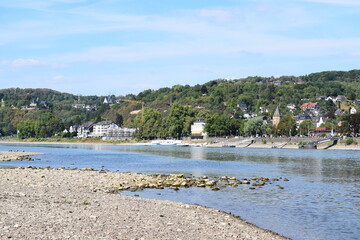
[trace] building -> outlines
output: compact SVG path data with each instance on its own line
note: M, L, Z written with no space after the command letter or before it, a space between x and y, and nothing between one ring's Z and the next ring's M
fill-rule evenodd
M303 103L300 107L303 111L308 110L316 110L320 108L320 104L317 102L305 102L307 103Z
M93 132L88 136L91 137L101 137L106 136L108 135L108 131L110 128L115 129L120 127L113 122L109 121L102 121L93 125Z
M312 119L310 115L306 114L301 114L303 115L299 115L295 117L296 123L298 126L303 122L303 121L308 120L312 121Z
M315 129L309 129L309 131L310 135L315 136L334 136L333 130L325 127L319 127Z
M197 119L191 126L191 138L194 139L202 139L206 138L207 135L205 131L205 120L203 119Z
M279 123L281 119L281 116L278 106L277 106L273 115L272 121L273 125L273 126L277 126Z
M349 109L349 113L352 114L356 114L357 113L357 109L353 107L350 107Z
M287 108L292 112L294 112L296 108L295 104L290 104L286 105L286 107Z
M103 103L106 104L113 104L113 101L111 96L107 96L106 98L105 96Z
M319 120L316 124L317 129L318 128L323 124L326 122L324 122L322 117L321 116Z
M336 98L336 102L347 102L348 100L346 96L342 95L338 95Z
M113 128L111 126L108 130L107 135L103 137L103 140L123 140L130 139L135 136L137 129L135 128L123 128L117 127Z
M81 125L77 128L77 137L80 138L86 138L91 135L92 131L93 133L93 129L94 123L92 122L87 122Z
M247 105L244 103L240 103L239 105L238 103L238 108L240 108L243 113L246 113L248 109L247 110Z

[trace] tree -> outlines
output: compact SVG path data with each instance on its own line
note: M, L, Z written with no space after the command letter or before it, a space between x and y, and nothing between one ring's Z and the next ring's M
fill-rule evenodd
M171 105L170 113L168 119L169 127L168 125L169 134L171 137L179 139L181 138L181 136L190 134L190 130L186 126L186 118L189 117L193 117L195 116L195 112L194 110L189 108L190 107L183 106L176 103L175 103Z
M123 116L117 113L116 114L115 123L120 127L122 127L123 123L124 119L123 121Z
M149 108L145 108L144 111L144 121L142 121L142 114L138 114L135 120L135 124L140 127L136 135L140 138L147 139L153 139L158 137L159 136L159 132L161 128L162 122L162 118L160 112L154 109Z
M302 121L299 126L299 134L302 135L308 135L309 129L314 129L315 127L314 123L311 120L307 119L303 121Z
M360 124L360 113L355 113L357 114L350 114L348 118L349 128L350 131L353 136L355 136L358 132L359 134Z
M34 131L35 125L35 121L31 120L26 120L28 121L21 121L17 126L18 134L18 138L23 139L33 137L35 136L35 129Z
M291 136L295 136L297 134L296 127L296 122L292 115L287 115L282 118L277 126L277 128L276 130L279 135Z
M252 118L245 122L244 129L244 134L248 136L254 136L258 135L260 136L266 133L267 125L264 120L260 117L255 117L257 118Z

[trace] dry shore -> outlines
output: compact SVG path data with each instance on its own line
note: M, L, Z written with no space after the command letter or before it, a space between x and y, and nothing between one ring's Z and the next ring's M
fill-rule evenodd
M42 155L46 153L30 152L25 152L7 151L0 151L0 161L4 161L21 160L30 160L33 159L29 156L39 155Z
M285 139L278 139L266 139L268 143L264 144L262 143L262 139L257 139L255 143L251 144L247 143L241 144L236 145L236 147L241 148L262 148L267 149L271 148L292 149L298 149L299 143L300 141L307 142L316 141L320 139L312 139L302 138L297 141L291 140L290 142ZM105 141L103 142L97 142L91 143L87 142L81 143L83 142L74 142L76 143L68 142L32 142L13 140L0 140L0 144L2 143L6 143L37 144L70 144L93 145L97 145L101 144L106 145L127 145L129 146L136 145L136 143L109 143ZM360 138L356 140L359 144L346 145L343 143L339 143L327 149L330 150L360 150ZM207 144L202 147L222 147L225 144L220 142L221 143L215 144ZM206 143L206 141L185 141L191 143L202 144ZM318 149L322 149L328 146L328 144L322 144L318 146ZM238 141L238 139L233 139L225 143L226 144L231 145L232 141ZM274 143L270 141L275 140ZM0 162L1 160L1 154L0 156Z
M167 201L143 199L116 194L103 193L105 189L124 183L144 181L151 177L150 175L110 172L52 169L16 168L18 169L0 169L0 239L139 239L287 239L269 231L261 229L238 218L229 214L203 207Z

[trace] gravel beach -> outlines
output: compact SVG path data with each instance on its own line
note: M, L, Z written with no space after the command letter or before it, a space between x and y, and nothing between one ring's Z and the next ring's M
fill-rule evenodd
M227 213L203 207L167 201L144 199L117 194L105 193L107 189L123 184L136 183L150 179L151 175L111 172L76 170L55 169L17 168L15 169L0 169L0 239L7 239L288 239L274 233L259 228Z
M31 156L38 155L42 155L46 153L30 152L26 152L8 151L0 151L0 161L5 161L22 160L29 160L29 157Z

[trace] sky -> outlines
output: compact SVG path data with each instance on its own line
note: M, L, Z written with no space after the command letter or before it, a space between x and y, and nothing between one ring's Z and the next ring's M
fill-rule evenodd
M144 90L171 87L177 84L186 85L202 84L215 79L231 79L251 76L276 77L284 75L299 76L321 71L336 70L346 71L360 68L360 0L180 0L0 0L0 89L16 87L23 88L48 88L63 92L86 95L117 95L136 94Z

